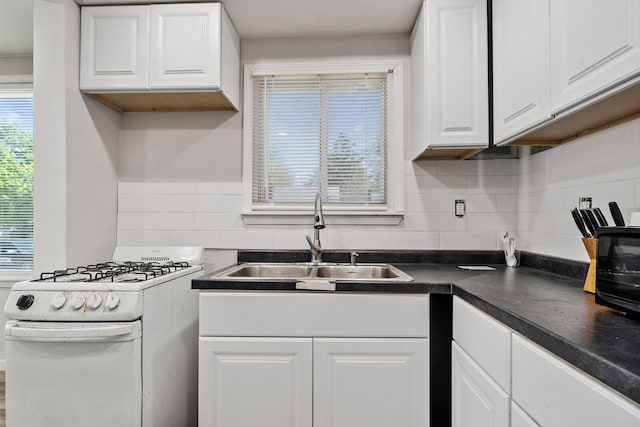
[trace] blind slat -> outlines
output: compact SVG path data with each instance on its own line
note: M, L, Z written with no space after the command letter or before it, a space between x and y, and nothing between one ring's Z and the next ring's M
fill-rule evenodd
M253 76L253 204L295 203L312 201L317 192L322 192L324 202L354 205L386 204L387 200L387 73L354 73L350 74L292 75Z
M31 270L33 266L33 98L31 90L19 89L10 89L2 87L0 91L0 271L13 270Z

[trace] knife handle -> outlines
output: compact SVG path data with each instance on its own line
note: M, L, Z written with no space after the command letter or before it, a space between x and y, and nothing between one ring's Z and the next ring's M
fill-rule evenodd
M625 226L625 222L622 214L617 202L609 202L609 208L614 222L616 226Z
M598 221L600 226L608 226L608 223L603 213L600 208L597 207L593 209L593 211Z
M588 215L587 210L585 209L580 209L579 211L582 218L591 235L591 236L595 236L597 227L597 224L594 224Z
M579 230L583 237L584 238L586 238L591 237L590 236L585 227L584 221L583 220L580 215L577 208L572 208L571 213L576 224Z

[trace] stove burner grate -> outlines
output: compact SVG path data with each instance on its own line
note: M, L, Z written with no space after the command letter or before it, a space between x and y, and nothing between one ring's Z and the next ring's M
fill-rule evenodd
M185 262L169 262L127 262L121 263L109 262L93 264L62 270L56 270L52 272L42 273L37 281L64 282L141 282L155 278L190 267L189 263Z

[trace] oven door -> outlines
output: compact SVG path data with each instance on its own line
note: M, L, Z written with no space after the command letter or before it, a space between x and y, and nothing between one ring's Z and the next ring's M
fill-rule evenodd
M122 323L71 323L8 321L5 328L6 346L6 424L13 427L32 426L70 427L79 426L141 426L142 385L141 380L141 321Z

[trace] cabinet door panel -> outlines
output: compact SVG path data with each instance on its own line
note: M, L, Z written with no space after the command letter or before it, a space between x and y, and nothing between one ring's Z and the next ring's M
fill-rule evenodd
M428 341L424 339L314 339L314 427L351 427L356 426L379 427L425 427L429 424L428 413Z
M514 333L512 344L513 349L512 380L513 400L541 425L552 427L561 427L571 425L588 427L609 426L640 426L640 406L615 392L532 342Z
M221 8L219 3L195 4L161 5L152 5L151 10L150 83L151 88L162 88L167 89L185 87L196 89L217 89L220 85L220 22Z
M218 427L274 426L283 427L312 427L312 339L248 338L217 338L201 337L199 353L199 426Z
M430 37L426 37L428 54L427 77L427 99L428 145L433 146L483 146L487 145L488 125L486 5L482 2L470 0L437 0L427 2L427 30ZM423 120L421 117L413 120Z
M551 119L549 101L549 0L493 0L493 57L494 125L494 140L498 143L519 132Z
M452 346L452 427L507 427L509 423L509 413L510 397L453 341Z
M519 407L516 403L512 401L511 406L511 427L540 427L537 423L527 415L523 409Z
M149 6L111 6L109 7L82 7L80 88L84 90L99 89L148 89L148 78Z
M640 3L636 0L620 0L613 2L598 0L553 0L550 7L551 43L551 108L553 113L569 108L581 100L586 99L640 73Z

